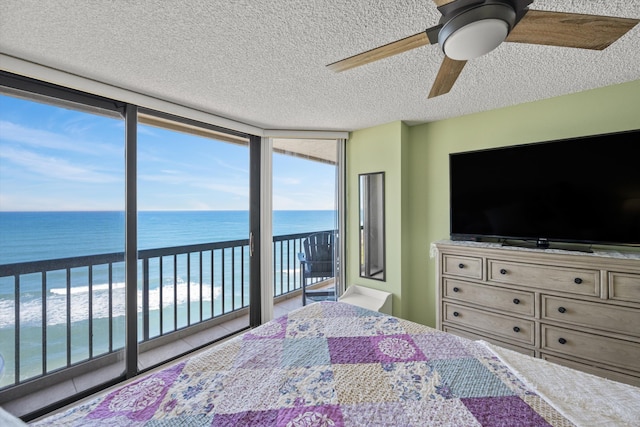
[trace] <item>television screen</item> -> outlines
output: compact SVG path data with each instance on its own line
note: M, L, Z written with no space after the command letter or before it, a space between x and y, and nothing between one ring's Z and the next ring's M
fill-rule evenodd
M500 238L538 241L640 245L640 129L628 132L601 135L469 152L450 154L450 190L451 238L456 239Z

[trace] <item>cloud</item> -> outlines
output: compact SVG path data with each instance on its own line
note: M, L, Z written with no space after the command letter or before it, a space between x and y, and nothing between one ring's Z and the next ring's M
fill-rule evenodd
M25 150L14 149L9 147L4 147L0 152L0 157L24 168L31 172L51 179L90 183L109 183L122 181L123 176L116 176L94 170L84 166L77 166L70 163L65 159L48 156L44 156Z
M32 147L36 147L98 155L112 154L116 153L120 154L124 152L124 142L122 142L122 147L116 147L112 145L90 142L76 138L72 138L63 134L37 129L30 128L7 121L0 120L0 136L2 140L16 143L25 144ZM121 140L124 141L124 135Z

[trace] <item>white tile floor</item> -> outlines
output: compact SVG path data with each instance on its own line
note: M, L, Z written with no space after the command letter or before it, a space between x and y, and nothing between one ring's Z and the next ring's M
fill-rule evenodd
M2 404L4 410L18 417L31 413L64 397L73 395L117 376L122 372L124 363L117 363L63 382ZM229 321L194 334L174 341L170 344L158 347L140 354L138 363L141 369L146 369L161 362L175 357L198 348L205 344L214 341L231 334L249 325L248 315L235 318ZM289 298L279 300L274 306L274 317L278 317L302 306L301 295L296 295Z

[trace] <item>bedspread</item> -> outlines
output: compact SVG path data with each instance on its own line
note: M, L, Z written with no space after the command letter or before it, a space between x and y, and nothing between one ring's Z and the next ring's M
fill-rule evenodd
M128 425L164 426L175 425L256 426L567 426L574 425L522 382L486 347L479 343L401 319L338 302L321 302L304 307L163 369L144 376L80 405L36 423L43 425Z

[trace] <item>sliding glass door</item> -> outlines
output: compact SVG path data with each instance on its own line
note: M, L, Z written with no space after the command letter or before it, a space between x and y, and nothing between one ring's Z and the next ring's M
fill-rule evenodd
M140 365L147 367L201 345L249 326L248 310L250 293L249 278L249 138L157 114L142 112L139 116L137 145L138 153L137 193L138 197L138 281L140 310L138 321L140 340L145 344L141 345ZM176 345L174 335L190 327L206 331L180 340L180 345ZM150 351L159 345L165 346L163 351Z
M125 237L124 186L125 152L124 124L121 105L105 102L77 93L12 80L7 83L20 83L0 88L0 238L0 356L4 361L4 375L0 375L0 388L4 401L28 393L39 380L49 377L59 384L74 381L81 390L84 384L105 382L124 373L125 313ZM44 406L61 397L54 394L41 398ZM15 86L33 87L41 93L34 93Z
M0 382L0 404L5 408L33 408L28 419L74 399L78 394L97 390L256 324L255 312L250 310L261 293L251 266L261 257L250 236L258 234L260 168L255 161L260 152L259 138L73 90L0 72L0 347L0 363L4 367ZM31 402L15 403L33 397Z
M325 300L335 300L340 289L338 277L340 253L339 200L339 156L342 141L332 139L273 139L273 160L272 164L273 196L273 262L274 294L278 303L273 314L278 315L308 303Z

